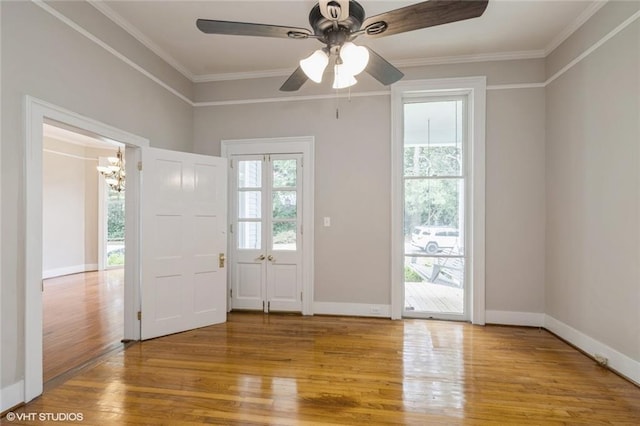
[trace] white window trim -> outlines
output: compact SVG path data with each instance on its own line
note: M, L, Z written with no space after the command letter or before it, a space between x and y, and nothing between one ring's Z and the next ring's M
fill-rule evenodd
M404 264L403 251L403 154L403 97L414 94L425 96L452 93L468 95L469 133L469 162L470 170L468 183L471 206L469 213L471 255L469 259L469 291L468 295L471 299L469 317L473 324L484 325L485 321L485 136L486 114L486 76L475 77L406 81L392 85L391 100L391 254L391 319L402 319L403 293L402 289Z

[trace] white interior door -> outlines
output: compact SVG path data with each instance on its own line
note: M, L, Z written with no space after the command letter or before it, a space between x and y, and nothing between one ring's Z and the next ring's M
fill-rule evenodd
M234 234L232 239L231 280L232 286L231 301L233 309L255 309L267 311L302 311L302 154L270 154L232 156L232 209L233 213L232 230Z
M141 254L142 271L141 290L141 339L147 339L226 321L226 271L224 263L227 239L226 232L226 182L227 160L222 158L149 148L142 148L142 203L141 207L142 229Z

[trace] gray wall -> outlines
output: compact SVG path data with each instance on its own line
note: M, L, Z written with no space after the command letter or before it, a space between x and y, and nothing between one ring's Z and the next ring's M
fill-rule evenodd
M313 135L316 141L315 218L315 302L390 304L390 151L390 99L387 94L339 99L262 103L195 108L194 121L194 150L199 153L220 155L220 140L232 139ZM486 305L488 310L544 313L544 124L544 88L508 90L490 90L487 97L487 168ZM486 75L489 85L542 82L544 78L544 60L525 60L436 66L406 69L407 78L416 79ZM277 79L269 79L260 85L252 81L241 84L235 81L204 84L198 92L199 101L232 100L279 97ZM386 89L366 80L354 92ZM323 216L330 216L332 225L329 229L322 226ZM336 101L340 110L340 119L335 118ZM318 87L310 87L309 92L318 92Z
M96 270L98 266L99 197L98 192L99 175L96 170L99 157L115 156L115 151L81 146L45 137L43 157L43 276L47 277L88 270Z
M2 338L2 366L0 386L5 387L21 380L24 372L24 261L23 180L25 154L23 128L23 104L25 95L30 95L149 139L152 146L185 151L191 151L193 113L191 106L137 71L31 2L2 2L1 26L2 80L2 142L1 146L2 174L2 264L1 268ZM152 74L163 76L165 83L189 96L192 85L160 61L153 61L150 53L91 6L75 2L54 4L58 8L70 14L74 11L86 19L82 22L105 38L110 34L113 47L128 54L132 60L141 60Z
M640 361L640 78L640 23L637 21L619 33L547 87L546 112L547 227L546 232L546 311L548 315L605 344L636 361ZM577 56L588 46L633 14L640 6L639 2L611 2L557 50L549 61L549 76Z
M546 88L501 89L495 85L544 82L637 9L638 2L611 2L546 59L476 63L407 68L406 79L486 75L488 79L486 145L486 302L488 310L545 313L639 361L640 357L640 265L639 110L640 87L638 22L623 31ZM23 202L24 144L22 123L24 95L28 94L149 139L152 146L218 155L222 139L312 135L316 140L316 253L315 300L321 302L388 304L390 300L389 274L390 262L390 101L388 95L355 97L350 101L340 99L340 120L335 120L335 99L194 107L30 2L3 2L1 21L2 61L2 180L1 351L3 388L22 379L24 371L24 243ZM53 6L187 98L207 102L277 97L282 78L208 83L194 85L87 4L76 2L55 2ZM386 90L365 76L353 92ZM305 88L305 94L328 94L326 86ZM332 216L332 226L324 229L319 222L323 216Z

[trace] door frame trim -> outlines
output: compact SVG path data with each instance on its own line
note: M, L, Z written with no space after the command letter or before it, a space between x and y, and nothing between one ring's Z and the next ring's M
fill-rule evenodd
M24 199L22 208L23 216L25 296L24 317L24 402L28 402L43 393L43 311L42 288L42 197L43 193L42 176L43 124L46 118L125 144L127 183L126 201L127 205L126 223L129 230L126 237L124 305L124 339L139 340L140 330L136 315L140 302L139 295L139 246L140 174L137 169L141 148L149 146L149 140L26 94L24 100Z
M314 170L315 163L314 154L315 140L313 136L302 136L298 137L264 138L249 139L221 140L221 156L228 159L233 155L250 155L299 153L303 155L303 183L302 187L303 195L303 212L302 263L303 267L302 276L302 290L303 294L302 309L302 315L313 315L314 275ZM228 243L228 253L231 253L232 238L229 234ZM232 307L229 299L227 306ZM230 190L228 196L232 196ZM229 287L231 282L227 280Z
M469 260L469 305L469 317L472 323L481 325L485 324L485 146L486 112L486 76L419 80L395 83L392 87L391 100L391 275L391 319L402 319L404 269L403 246L404 242L403 235L403 157L402 153L403 139L403 97L410 94L431 95L441 95L447 92L466 93L468 97L469 143L468 158L469 172L468 191L471 202L469 214L471 229L470 241L471 253Z

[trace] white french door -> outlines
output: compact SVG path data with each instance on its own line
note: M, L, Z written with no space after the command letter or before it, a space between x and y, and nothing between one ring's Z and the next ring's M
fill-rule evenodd
M231 224L231 267L230 272L232 309L302 312L302 213L302 154L266 154L261 155L235 155L231 157L231 210L233 218Z
M142 229L141 252L142 275L141 288L141 339L147 339L226 321L226 293L227 283L225 257L227 238L226 230L227 208L227 159L144 147L142 151L143 169L141 215Z

